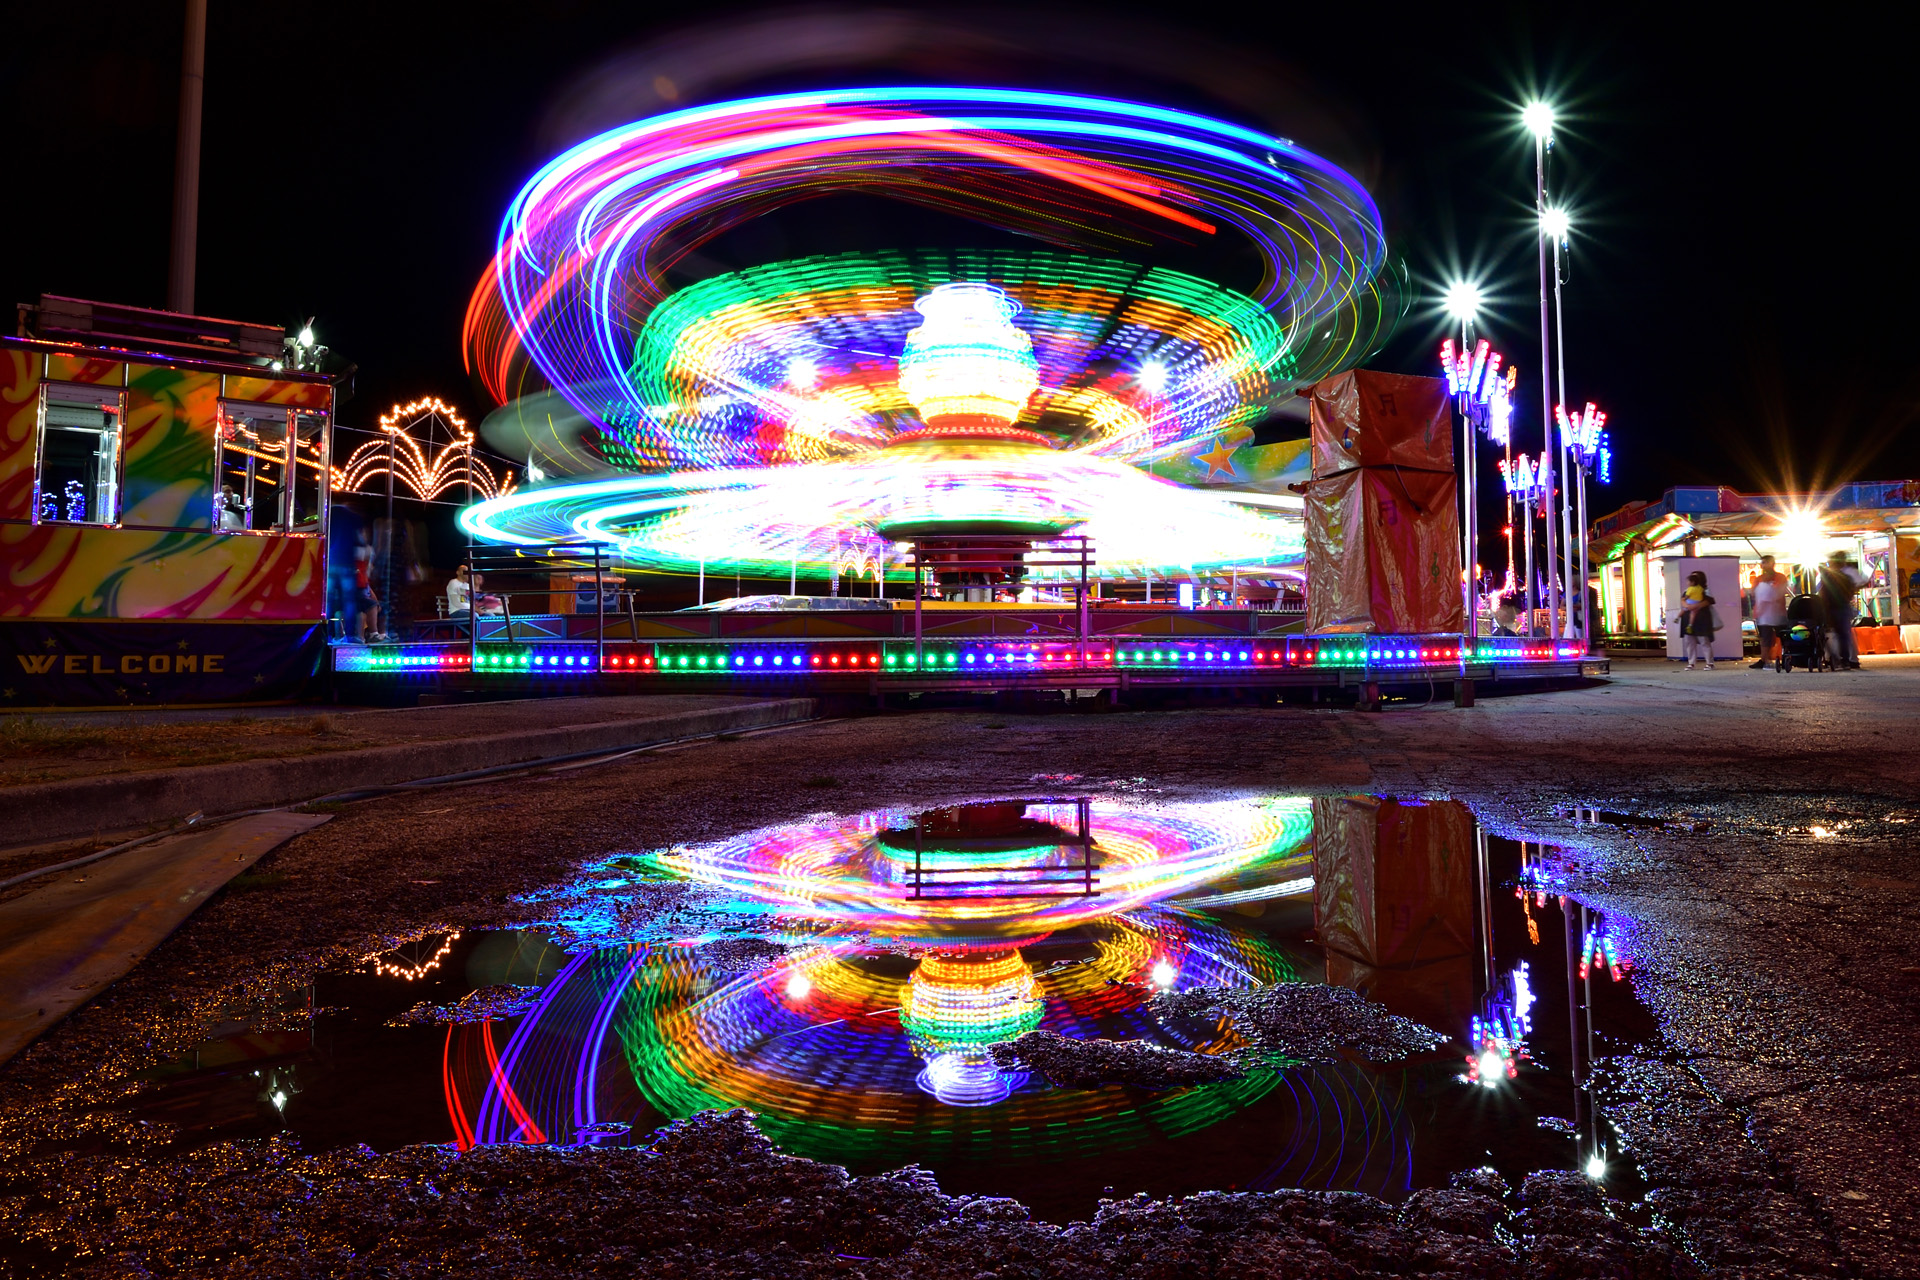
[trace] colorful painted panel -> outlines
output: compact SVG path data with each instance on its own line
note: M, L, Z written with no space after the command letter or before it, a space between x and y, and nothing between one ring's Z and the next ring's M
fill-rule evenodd
M256 403L280 404L325 410L331 406L331 387L324 383L313 383L235 376L228 376L225 383L225 398Z
M1142 467L1152 475L1188 486L1273 494L1290 493L1288 486L1311 478L1309 442L1306 438L1267 445L1252 445L1253 429L1245 425L1233 425L1212 436L1184 443L1179 449Z
M39 412L40 358L37 353L15 349L0 349L0 520L28 520L32 518L35 452Z
M214 429L221 384L218 374L138 364L129 366L128 418L124 450L122 524L175 529L211 528L214 466Z
M318 622L257 625L35 621L0 623L0 707L180 704L282 700L300 696L314 677L324 650L324 630Z
M324 610L324 540L317 538L227 536L201 533L100 529L60 525L0 525L0 618L226 619L231 620L319 620Z
M94 356L49 354L46 358L46 380L91 385L124 386L126 365L120 361Z

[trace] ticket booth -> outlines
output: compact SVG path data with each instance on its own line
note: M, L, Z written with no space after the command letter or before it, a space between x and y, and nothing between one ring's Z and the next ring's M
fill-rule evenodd
M0 339L0 706L176 705L283 700L306 693L323 657L330 446L336 386L326 375L274 368L272 328L77 303L86 308L93 330ZM194 341L140 334L141 315L187 323Z

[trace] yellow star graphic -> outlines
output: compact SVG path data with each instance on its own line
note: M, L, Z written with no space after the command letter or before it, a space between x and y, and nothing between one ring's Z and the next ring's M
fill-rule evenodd
M1207 481L1223 474L1230 479L1237 478L1231 461L1232 455L1237 451L1238 445L1229 445L1224 436L1215 441L1214 448L1207 453L1195 455L1195 463L1205 463L1208 469Z

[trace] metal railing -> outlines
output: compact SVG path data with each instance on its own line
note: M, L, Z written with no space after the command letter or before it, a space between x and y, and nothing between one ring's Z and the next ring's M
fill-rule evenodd
M927 536L909 539L911 564L914 576L914 635L916 664L924 659L924 606L929 571L935 576L934 588L938 589L940 576L1002 578L1009 584L1018 584L1030 569L1078 569L1078 581L1052 582L1050 587L1075 591L1077 652L1080 663L1086 662L1089 633L1090 571L1093 565L1091 538L1084 535L959 534ZM999 582L959 583L962 588L995 589Z

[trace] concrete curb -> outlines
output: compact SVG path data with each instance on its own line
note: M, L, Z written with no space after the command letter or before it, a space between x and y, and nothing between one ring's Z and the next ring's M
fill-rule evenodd
M0 839L11 845L26 845L125 830L178 818L199 810L210 815L299 802L339 791L398 783L561 755L624 749L701 735L755 729L812 719L818 712L815 698L795 698L633 719L434 741L414 742L317 755L273 758L28 785L0 791Z

